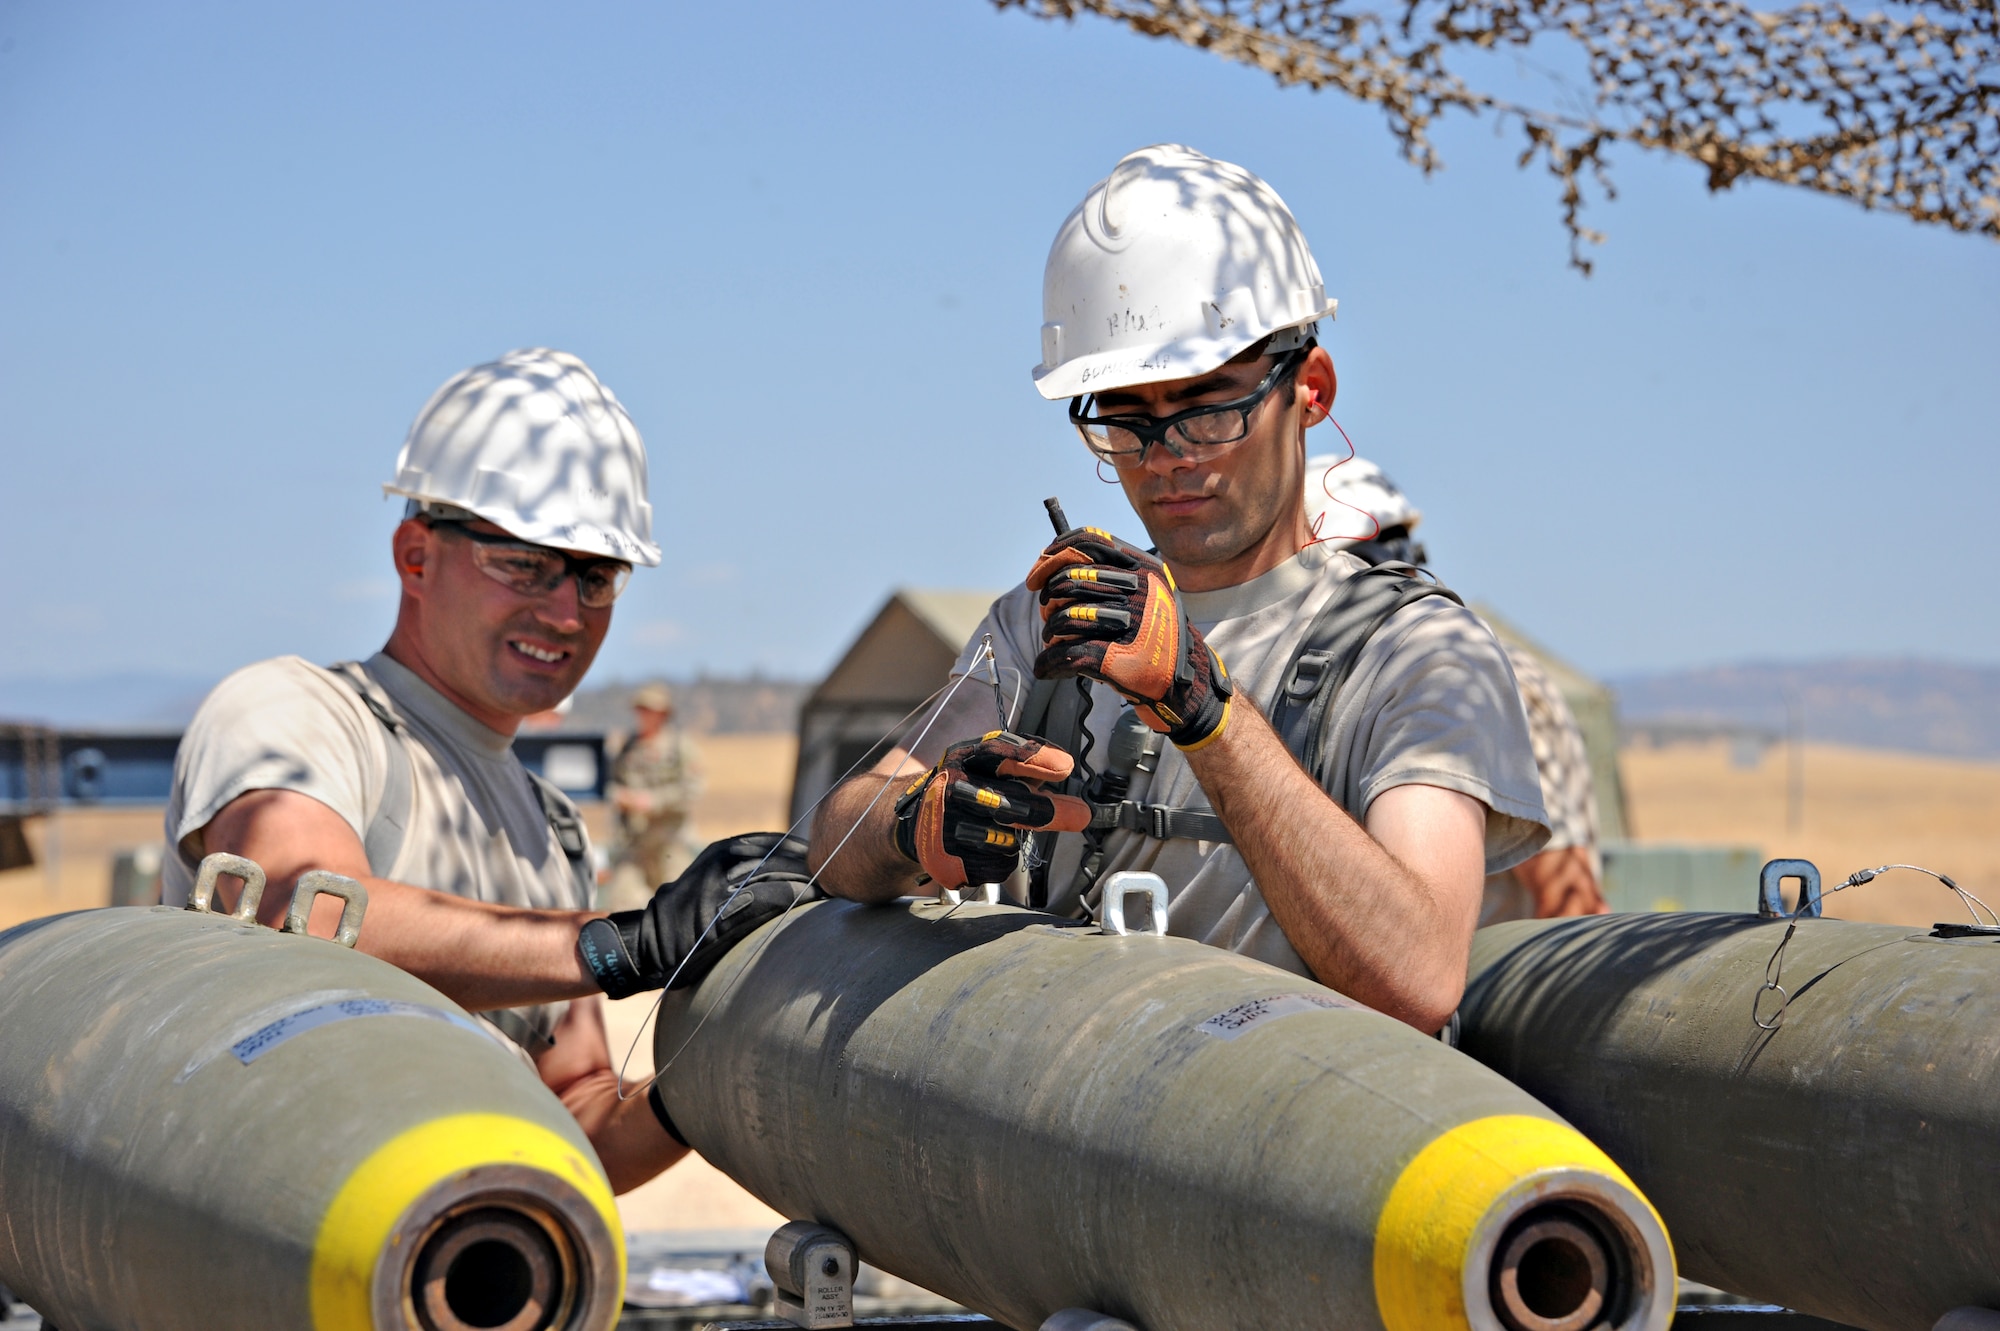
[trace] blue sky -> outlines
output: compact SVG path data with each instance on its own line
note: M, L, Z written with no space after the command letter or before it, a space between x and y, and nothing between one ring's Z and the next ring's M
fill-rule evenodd
M1375 111L1093 21L1049 25L972 0L897 3L85 5L0 0L0 557L0 680L146 672L210 676L281 651L325 661L372 651L394 615L387 546L396 511L378 496L410 418L445 377L515 346L550 344L580 353L624 399L648 441L663 569L639 574L620 608L597 673L819 672L895 584L997 588L1022 576L1047 534L1039 499L1057 492L1073 517L1140 534L1053 407L1034 394L1041 264L1058 222L1123 152L1180 140L1263 173L1294 208L1342 310L1327 340L1342 374L1338 418L1425 509L1423 533L1442 576L1588 668L1617 673L1747 659L1867 654L2000 662L1995 377L2000 354L2000 246L1758 184L1710 197L1695 166L1618 153L1619 199L1589 213L1610 236L1588 281L1568 269L1553 183L1512 166L1517 142L1469 121L1441 133L1448 169L1428 180L1400 161Z

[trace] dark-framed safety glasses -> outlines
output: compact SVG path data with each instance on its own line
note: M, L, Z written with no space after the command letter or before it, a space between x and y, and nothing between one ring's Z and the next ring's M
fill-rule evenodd
M555 592L567 577L575 576L580 604L591 609L610 608L626 585L632 573L632 565L616 559L578 556L506 535L478 531L457 520L428 518L426 524L435 530L460 536L473 543L472 553L476 566L488 577L523 596L539 598Z
M1249 435L1251 418L1257 407L1302 363L1312 347L1310 343L1282 357L1252 392L1229 402L1197 406L1162 418L1138 414L1091 415L1095 395L1073 397L1069 410L1070 420L1094 455L1121 468L1141 465L1147 449L1157 443L1176 458L1202 464L1228 451Z

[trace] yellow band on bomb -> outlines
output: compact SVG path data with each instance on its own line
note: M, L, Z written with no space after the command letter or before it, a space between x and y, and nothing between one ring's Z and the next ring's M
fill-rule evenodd
M1480 1227L1496 1203L1530 1176L1556 1171L1600 1174L1640 1197L1627 1175L1606 1155L1574 1129L1546 1118L1503 1114L1463 1123L1433 1140L1409 1161L1393 1186L1376 1225L1373 1271L1377 1303L1386 1331L1470 1331L1464 1296L1465 1269Z
M329 1205L316 1238L310 1280L311 1323L315 1331L374 1331L370 1294L377 1263L387 1257L403 1260L405 1253L385 1254L384 1248L402 1215L427 1191L457 1174L480 1166L513 1165L546 1171L577 1188L600 1214L617 1246L619 1289L626 1279L623 1231L613 1197L596 1162L549 1129L526 1120L498 1114L470 1113L435 1119L405 1131L376 1150L353 1171Z

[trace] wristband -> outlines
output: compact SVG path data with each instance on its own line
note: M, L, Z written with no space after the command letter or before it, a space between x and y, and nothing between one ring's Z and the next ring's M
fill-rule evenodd
M577 946L580 957L604 993L613 1000L628 997L645 988L642 975L626 946L620 930L609 918L597 918L586 923L580 931Z
M655 1116L666 1133L677 1143L684 1148L692 1149L687 1141L674 1124L665 1106L660 1090L659 1080L652 1081L647 1094L647 1101Z

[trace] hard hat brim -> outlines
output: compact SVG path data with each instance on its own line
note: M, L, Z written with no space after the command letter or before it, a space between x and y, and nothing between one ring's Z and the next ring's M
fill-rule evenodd
M1338 300L1331 300L1308 316L1294 319L1276 328L1254 330L1249 336L1182 338L1148 346L1119 348L1071 358L1055 366L1037 365L1032 372L1037 391L1047 400L1058 401L1086 394L1190 378L1212 372L1252 345L1279 332L1335 317Z
M627 535L596 524L584 523L549 524L525 522L518 513L492 506L484 506L384 483L384 493L427 502L447 503L470 512L522 541L578 553L616 559L638 566L657 567L661 562L661 549L655 543L638 541Z

